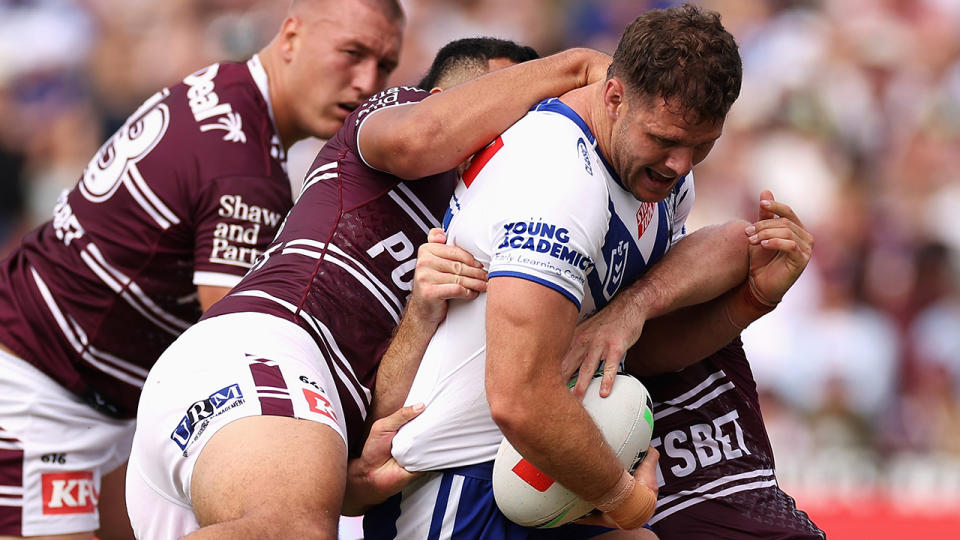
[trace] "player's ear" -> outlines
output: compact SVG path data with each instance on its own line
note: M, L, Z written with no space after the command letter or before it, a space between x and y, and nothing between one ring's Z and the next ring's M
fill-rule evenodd
M624 87L621 81L616 77L612 77L604 83L603 98L605 110L611 121L616 120L620 113L620 109L624 103Z
M434 87L428 92L432 95L443 91L443 89L439 87Z
M281 55L284 61L288 62L292 60L295 51L302 27L302 21L297 17L292 16L286 18L283 23L278 38L280 41L280 47Z

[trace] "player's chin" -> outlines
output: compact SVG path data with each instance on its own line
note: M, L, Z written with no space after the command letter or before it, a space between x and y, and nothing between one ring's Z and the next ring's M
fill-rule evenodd
M347 115L343 115L331 113L332 114L326 114L319 118L313 123L313 127L311 135L320 139L330 139L343 125Z
M668 197L676 183L676 181L667 185L662 185L658 183L651 185L647 183L639 183L632 186L631 191L635 198L640 201L647 202L659 202L664 200Z

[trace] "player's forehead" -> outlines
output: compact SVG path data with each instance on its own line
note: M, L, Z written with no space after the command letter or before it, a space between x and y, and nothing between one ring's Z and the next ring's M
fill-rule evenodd
M651 135L687 146L697 146L713 142L721 136L724 123L723 119L702 121L697 123L691 122L691 116L685 108L674 102L669 102L660 97L637 100L638 106L636 112L641 127Z
M325 40L337 47L352 46L358 47L381 58L398 59L403 27L402 19L395 18L371 4L356 0L339 0L330 4L332 8L313 13L313 18L319 29L320 38Z

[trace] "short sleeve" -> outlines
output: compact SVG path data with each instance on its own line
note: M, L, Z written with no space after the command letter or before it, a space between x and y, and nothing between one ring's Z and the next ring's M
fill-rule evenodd
M413 87L400 86L387 89L370 98L355 111L351 117L347 119L348 130L346 143L348 147L355 151L366 166L371 167L366 161L358 144L359 135L364 123L372 114L388 108L416 103L430 96L429 92Z
M227 177L212 180L201 196L196 215L200 216L195 228L194 249L194 284L231 287L236 285L272 241L292 204L289 183L278 178L256 177Z

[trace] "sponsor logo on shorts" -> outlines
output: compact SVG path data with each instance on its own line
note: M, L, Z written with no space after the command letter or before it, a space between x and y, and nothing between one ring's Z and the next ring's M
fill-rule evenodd
M205 399L196 402L190 406L169 437L184 451L188 445L196 440L205 429L210 418L244 403L243 395L238 384L232 384L215 392Z
M41 460L43 463L64 465L66 463L67 453L49 453L41 456Z
M304 375L299 375L299 379L302 383L307 384L313 387L319 391L324 393L324 390L314 381Z
M337 420L336 413L329 400L324 395L305 388L302 389L302 390L309 407L310 411L326 416L335 421Z
M91 471L77 471L73 472L51 473L43 474L41 478L43 503L42 514L48 515L94 513L99 497Z

